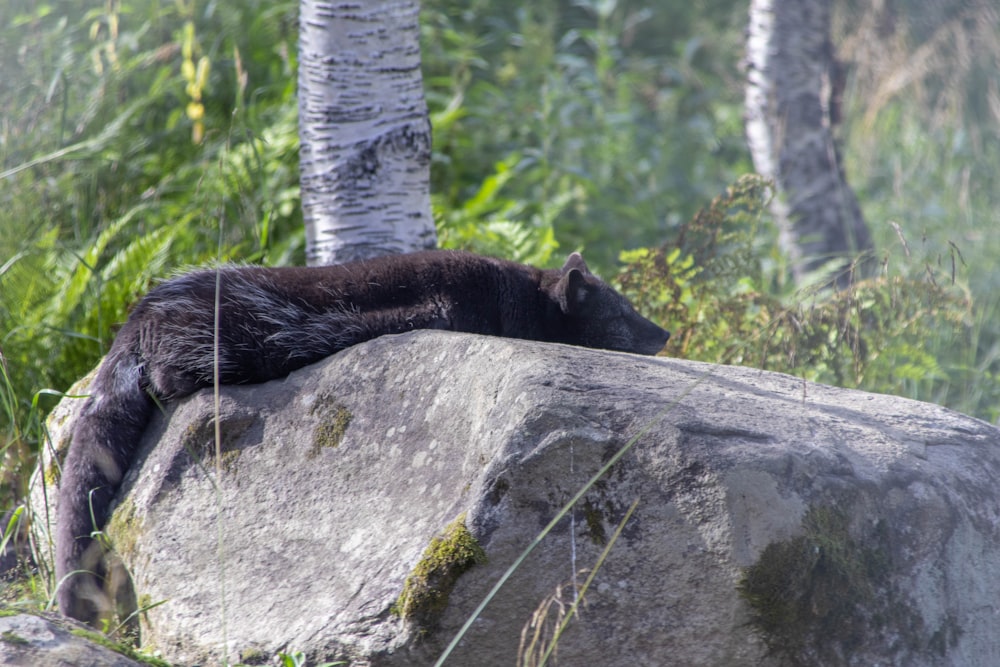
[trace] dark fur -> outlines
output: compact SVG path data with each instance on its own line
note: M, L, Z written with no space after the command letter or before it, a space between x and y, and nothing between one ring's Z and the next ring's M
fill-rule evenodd
M350 346L383 335L419 329L440 329L561 343L654 355L666 342L670 334L638 314L624 298L590 273L579 254L571 255L561 270L546 270L459 252L431 251L329 267L309 268L234 267L192 273L160 284L139 303L119 333L91 387L91 394L76 424L71 446L63 467L58 516L56 568L60 609L66 615L93 623L110 611L106 597L100 590L102 551L90 534L104 526L110 505L158 399L177 399L213 384L215 316L218 311L218 371L221 384L255 383L274 379Z

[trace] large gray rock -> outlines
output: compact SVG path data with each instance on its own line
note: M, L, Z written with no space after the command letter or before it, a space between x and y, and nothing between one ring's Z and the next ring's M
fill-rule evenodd
M633 501L639 502L558 645L560 665L778 665L783 664L1000 665L1000 432L987 424L932 405L809 384L793 377L747 369L442 332L420 332L371 340L274 383L221 389L221 457L216 455L213 393L208 390L170 407L147 430L140 461L129 475L110 532L129 569L141 604L164 603L143 614L142 641L177 663L211 663L301 649L314 659L351 659L355 665L430 665L496 581L562 506L622 447L635 444L536 548L475 621L448 665L513 665L531 615L548 602L550 620L573 599L573 580L581 584ZM449 596L419 598L392 611L409 576L433 565L435 555L446 564L430 574L431 593L455 584ZM477 540L489 561L475 565Z
M109 647L94 641L95 632L67 619L35 614L19 613L0 608L0 666L13 667L142 667L144 663L136 661ZM164 664L160 660L156 664Z

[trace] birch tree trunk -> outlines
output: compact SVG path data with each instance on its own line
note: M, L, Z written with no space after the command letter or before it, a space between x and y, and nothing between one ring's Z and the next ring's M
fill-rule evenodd
M307 263L311 265L332 264L384 254L429 248L437 243L430 207L429 190L431 132L421 78L419 39L419 0L367 0L358 4L318 0L300 0L299 99L301 195L306 232Z
M756 170L775 181L777 189L773 212L780 227L782 247L790 256L796 281L801 282L805 274L833 259L844 258L845 268L850 260L873 247L855 195L847 184L833 133L839 111L837 65L830 36L830 0L751 0L747 53L746 122L747 139ZM851 279L850 271L842 271L835 280L843 288ZM866 273L872 263L869 255L860 265Z

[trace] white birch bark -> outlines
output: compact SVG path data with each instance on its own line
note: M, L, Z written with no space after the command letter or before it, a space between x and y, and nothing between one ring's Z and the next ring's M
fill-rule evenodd
M306 230L307 262L311 265L332 264L379 255L427 248L436 245L436 235L430 209L429 190L431 132L421 78L419 39L419 0L378 0L348 1L300 0L299 88L301 197Z
M751 0L747 53L746 122L747 140L757 172L774 180L777 188L773 211L779 225L783 249L791 256L793 272L799 283L807 272L837 258L851 259L873 247L855 195L847 183L833 133L836 111L833 107L835 57L830 37L830 0ZM846 272L837 278L838 285L845 286L850 277ZM870 265L868 261L861 263L864 270Z

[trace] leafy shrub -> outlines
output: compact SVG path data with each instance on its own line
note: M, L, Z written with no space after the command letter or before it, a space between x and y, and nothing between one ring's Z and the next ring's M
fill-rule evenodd
M621 254L626 265L616 282L644 313L674 330L668 351L676 356L718 363L733 363L789 373L810 381L931 400L989 418L996 418L996 391L988 378L972 383L969 350L975 350L976 308L970 295L953 273L961 258L941 266L927 263L907 273L897 273L887 254L878 277L852 281L848 290L832 291L814 287L788 291L781 262L769 261L766 248L773 247L774 232L765 224L764 209L769 191L765 180L746 175L688 222L674 241L657 248L645 248Z

